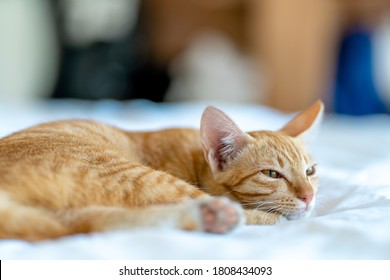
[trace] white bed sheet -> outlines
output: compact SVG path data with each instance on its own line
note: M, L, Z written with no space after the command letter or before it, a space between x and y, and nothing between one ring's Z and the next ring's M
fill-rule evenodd
M73 236L51 241L32 243L15 240L0 240L0 259L390 259L390 116L376 116L355 118L326 116L317 138L310 147L319 164L320 187L315 213L309 218L272 226L244 226L227 235L187 232L170 229L141 229ZM85 102L62 102L40 103L28 106L0 105L0 137L12 132L40 122L68 118L86 118L98 120L131 130L142 130L172 127L198 127L201 114L206 104L197 103L159 105L144 101L122 103L109 101L95 103ZM257 105L218 104L220 108L226 111L244 130L273 129L281 127L290 117Z

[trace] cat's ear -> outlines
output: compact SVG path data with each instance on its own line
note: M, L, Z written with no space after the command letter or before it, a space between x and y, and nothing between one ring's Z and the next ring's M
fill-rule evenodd
M302 137L307 138L309 134L313 134L321 120L322 116L323 116L324 106L323 102L319 100L311 106L305 110L300 113L283 127L281 130L282 131L293 137Z
M223 171L227 163L236 157L239 152L248 144L251 139L251 137L240 129L233 121L233 120L220 110L210 106L205 109L202 116L200 128L200 133L202 141L205 157L213 172Z

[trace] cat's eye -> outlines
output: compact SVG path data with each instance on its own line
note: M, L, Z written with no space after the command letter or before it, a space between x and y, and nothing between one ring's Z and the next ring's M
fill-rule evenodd
M271 178L278 179L278 178L282 178L282 176L279 172L272 170L262 170L261 172L265 175Z
M306 175L308 176L311 176L315 174L316 173L316 169L315 166L313 166L309 167L306 171Z

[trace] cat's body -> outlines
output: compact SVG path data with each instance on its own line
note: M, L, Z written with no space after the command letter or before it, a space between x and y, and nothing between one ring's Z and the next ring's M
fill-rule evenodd
M288 218L296 218L309 212L312 207L317 186L315 174L303 175L298 172L307 172L314 164L303 148L298 135L307 130L322 112L322 105L319 103L300 115L308 119L300 127L292 122L280 132L253 132L245 135L222 111L208 107L203 116L200 132L192 129L172 129L150 132L126 132L104 124L90 121L65 121L42 124L0 139L0 238L17 238L31 240L54 238L70 234L136 227L165 225L190 230L202 230L212 232L226 232L243 222L243 212L232 199L244 205L247 223L273 224L283 215ZM225 196L231 199L215 198Z

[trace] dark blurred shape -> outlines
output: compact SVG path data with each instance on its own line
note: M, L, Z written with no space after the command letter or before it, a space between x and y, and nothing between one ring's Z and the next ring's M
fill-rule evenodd
M57 16L60 51L60 66L58 79L52 95L53 98L75 98L96 100L109 98L110 99L124 100L141 98L161 102L170 83L170 78L166 70L155 63L148 56L148 50L143 25L142 7L138 10L138 16L134 28L121 28L125 31L115 33L109 26L116 25L110 22L104 26L105 21L115 19L115 11L102 19L103 23L94 17L78 19L72 15L78 12L70 9L79 9L79 1L64 1L53 1L53 6ZM117 17L122 16L127 6L115 8L120 13ZM83 1L84 5L95 4L91 1ZM115 1L117 6L122 1ZM115 24L121 27L123 23ZM104 5L111 5L107 1ZM99 31L99 26L103 26ZM96 1L103 3L104 1Z
M374 81L373 66L373 52L372 43L369 32L361 30L355 30L346 35L343 39L340 47L338 61L335 85L334 94L335 113L354 115L362 115L382 113L386 113L386 108L383 101L380 98L378 90Z

